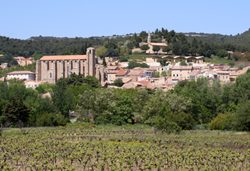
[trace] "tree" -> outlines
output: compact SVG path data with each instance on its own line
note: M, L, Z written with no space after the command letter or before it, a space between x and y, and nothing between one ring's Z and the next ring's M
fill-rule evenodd
M153 46L153 50L154 52L158 52L160 49L160 47L158 46Z
M143 49L145 51L149 49L149 46L147 45L143 45L140 47L142 51Z
M167 93L160 91L158 91L149 99L144 108L144 122L157 127L168 128L173 128L174 130L172 131L177 131L179 128L184 129L190 129L193 127L194 123L193 119L190 113L191 111L191 102L188 98L175 94L177 93L167 92ZM168 121L166 127L164 127L162 120L163 121ZM173 130L168 130L171 131Z
M108 51L108 49L106 47L102 46L100 48L99 46L96 50L96 55L102 58L106 56Z
M117 79L114 81L114 85L118 87L122 87L124 83L123 83L122 79Z
M58 80L54 88L52 96L52 99L55 105L60 112L67 118L69 117L69 111L72 110L72 103L73 99L72 94L68 91L67 90L67 82L63 79L59 79L61 80Z
M23 102L22 99L18 98L12 98L5 106L3 109L3 113L2 115L4 118L4 122L5 126L9 126L11 125L16 126L20 123L26 125L28 120L30 110L26 106Z
M132 69L137 67L146 68L150 68L148 67L150 66L145 63L138 63L134 61L130 61L128 64L128 69Z
M250 106L249 108L250 104L250 100L249 100L245 102L242 102L242 103L238 105L235 115L235 121L234 126L236 130L243 131L250 131Z

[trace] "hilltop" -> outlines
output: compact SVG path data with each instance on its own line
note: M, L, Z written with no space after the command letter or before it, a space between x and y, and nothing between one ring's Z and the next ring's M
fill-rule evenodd
M139 48L139 43L147 41L147 32L143 31L138 33L122 35L118 35L95 37L82 38L82 37L69 38L65 37L44 37L42 36L34 37L24 40L17 39L0 36L0 53L13 55L14 56L31 56L38 58L43 55L64 54L84 54L88 46L92 46L97 48L102 47L106 48L99 51L101 55L116 56L122 56L131 54L133 48ZM230 35L198 33L176 33L174 30L170 31L163 29L156 29L156 31L152 33L152 42L161 42L163 37L166 40L169 46L163 50L170 54L179 55L202 55L208 57L212 55L223 57L227 56L227 51L245 52L250 51L250 30L234 36ZM100 51L104 49L104 52Z

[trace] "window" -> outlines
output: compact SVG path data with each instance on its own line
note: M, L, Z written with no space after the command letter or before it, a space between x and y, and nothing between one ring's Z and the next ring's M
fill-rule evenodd
M50 78L52 78L52 73L50 73Z
M47 70L49 70L49 60L47 63Z

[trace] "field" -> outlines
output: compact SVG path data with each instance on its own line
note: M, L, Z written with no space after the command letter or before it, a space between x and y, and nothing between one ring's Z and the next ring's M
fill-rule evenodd
M250 170L250 133L206 131L184 131L177 135L155 132L152 128L140 125L136 126L125 126L121 127L109 126L79 125L73 126L51 128L8 129L3 131L0 140L0 170L106 170L178 170L246 170Z

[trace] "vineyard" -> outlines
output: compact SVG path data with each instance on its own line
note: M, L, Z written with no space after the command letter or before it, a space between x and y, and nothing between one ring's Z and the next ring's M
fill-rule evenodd
M50 128L5 129L1 132L0 143L0 170L58 170L101 170L105 171L118 170L214 170L240 170L244 171L250 170L250 134L246 133L208 131L184 131L177 135L155 132L152 128L139 125L137 126L125 126L121 127L109 126L79 125L73 126Z

